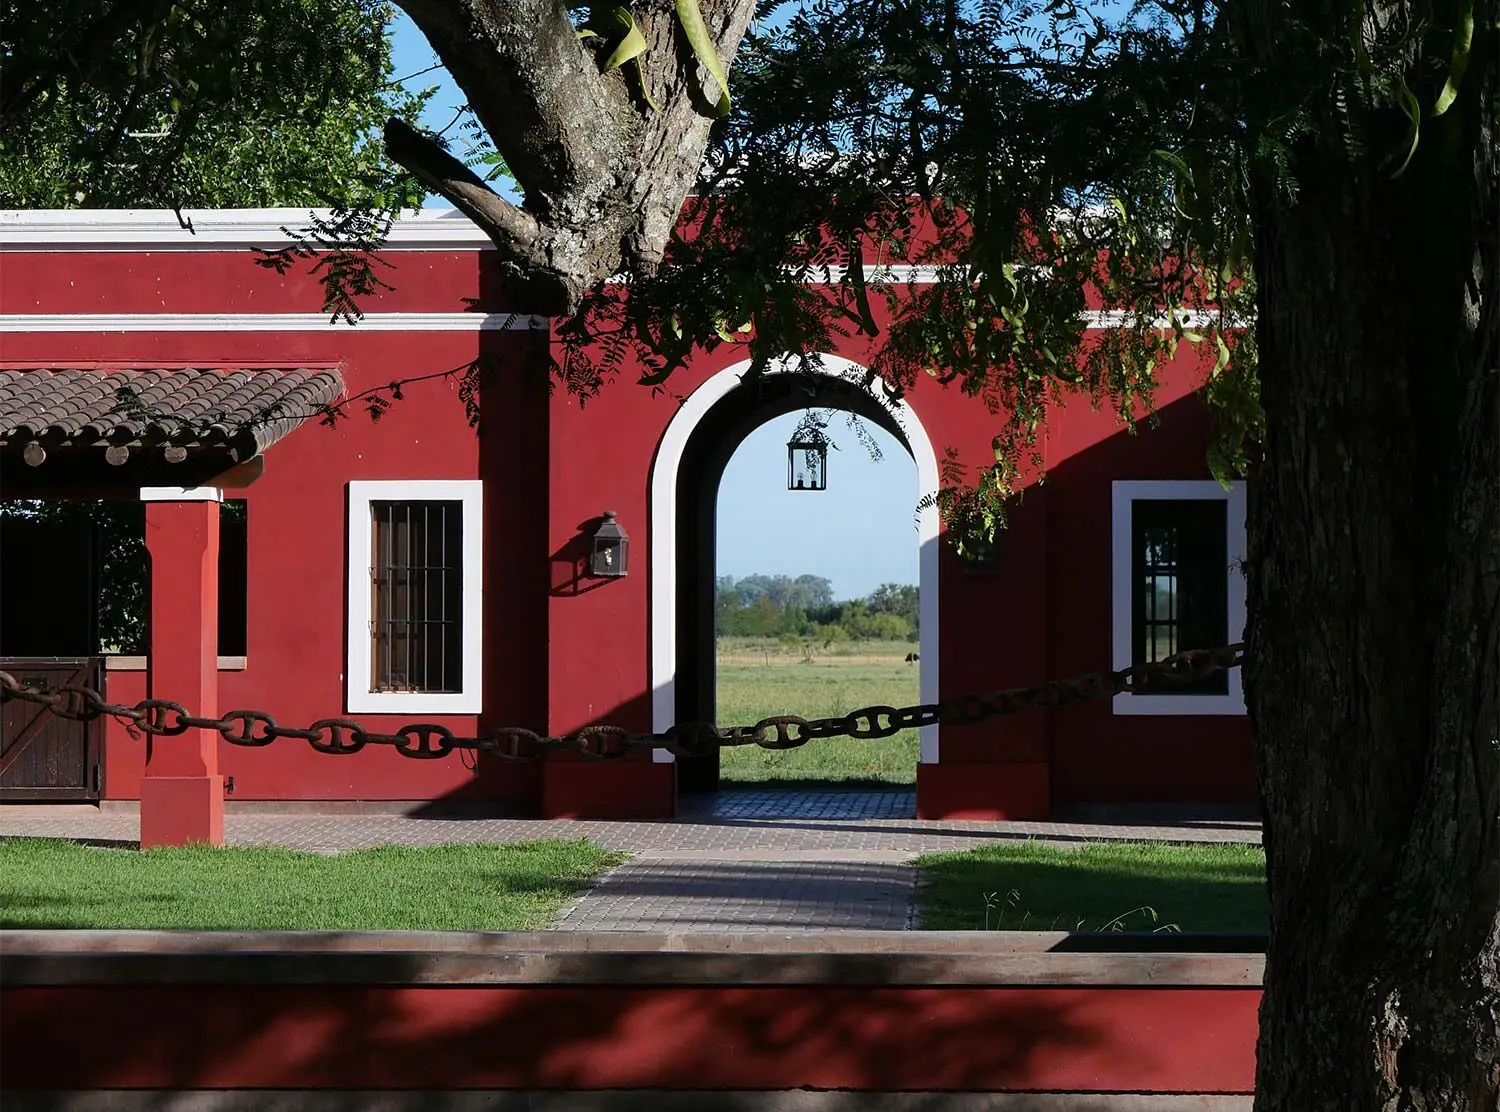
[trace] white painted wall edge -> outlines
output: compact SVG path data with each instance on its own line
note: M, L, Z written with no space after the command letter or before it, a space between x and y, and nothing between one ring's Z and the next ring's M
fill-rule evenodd
M675 413L664 432L652 464L649 493L649 627L653 730L661 733L676 722L677 622L677 491L681 461L692 432L715 405L735 389L751 364L746 360L718 371L692 392ZM936 506L928 504L917 515L919 582L919 697L922 704L938 702L939 656L939 521ZM920 498L939 489L940 478L935 450L919 419L904 401L893 406L893 415L905 434L917 468ZM939 733L937 725L920 729L920 763L934 764L939 762ZM820 371L834 378L865 369L842 357L822 354ZM653 750L654 760L670 763L675 757L665 749ZM866 384L873 394L876 384Z
M315 332L341 328L406 332L542 331L550 327L548 317L509 313L429 312L369 312L352 325L321 313L281 313L259 314L214 313L67 314L23 313L0 314L0 333L250 332ZM1116 328L1128 324L1127 314L1108 311L1089 311L1079 315L1088 329ZM1179 315L1179 320L1186 329L1212 325L1212 314L1198 312Z
M385 312L368 314L352 325L321 313L236 314L232 313L172 314L0 314L0 332L27 333L226 332L314 332L353 328L368 331L420 332L541 331L550 327L548 317L508 313L426 312Z
M313 218L329 219L332 210L307 207L259 208L183 209L180 214L168 209L80 209L0 210L0 249L11 247L40 249L111 251L143 246L172 250L210 250L237 247L275 249L295 242L287 232L306 229ZM387 244L394 250L433 250L459 248L494 250L491 240L471 221L455 209L406 209L394 223ZM1102 205L1097 212L1108 213Z
M1133 503L1148 500L1223 500L1226 504L1226 558L1229 565L1226 587L1226 627L1230 643L1242 640L1247 618L1246 582L1243 569L1247 551L1247 490L1244 481L1233 481L1227 490L1214 480L1114 480L1111 484L1111 614L1113 667L1119 670L1133 665ZM1244 716L1246 712L1242 669L1236 668L1229 671L1227 691L1222 695L1159 694L1149 695L1118 694L1110 701L1114 716Z
M483 712L483 574L485 553L483 535L484 480L430 479L398 479L394 480L351 480L347 482L346 614L345 707L350 714L479 714ZM376 501L453 501L461 504L461 529L460 612L464 619L461 630L461 692L382 692L370 690L373 657L370 635L374 616L370 577L374 559L372 551L372 503Z
M328 217L328 211L305 208L183 210L181 222L171 210L0 210L0 249L113 251L147 248L171 250L223 250L229 248L279 249L295 242L287 232L305 229L313 216ZM490 240L476 225L455 210L410 210L394 223L387 244L394 250L493 249Z

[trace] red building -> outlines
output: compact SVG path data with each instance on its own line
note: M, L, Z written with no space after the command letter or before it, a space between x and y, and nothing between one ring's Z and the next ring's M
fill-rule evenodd
M492 305L495 273L486 240L460 216L428 212L397 224L385 256L391 289L369 299L359 325L331 324L314 277L257 266L251 249L279 246L305 213L274 210L191 213L191 232L169 212L0 212L0 497L143 500L151 564L150 652L133 658L100 653L82 583L88 554L13 533L0 557L6 670L56 681L95 678L114 702L166 697L197 711L260 707L285 724L348 716L379 730L418 720L469 733L504 724L561 733L600 721L642 730L712 715L713 501L732 449L759 423L809 403L776 383L744 386L732 347L698 359L660 394L619 381L583 408L567 391L547 389L548 323ZM1187 362L1168 370L1157 397L1161 425L1134 436L1083 402L1054 412L1043 438L1046 483L1029 480L991 567L965 563L943 542L934 510L920 515L921 683L923 701L1128 665L1184 639L1235 641L1244 623L1244 491L1212 482L1205 466L1208 420ZM332 758L294 741L243 749L197 731L147 744L114 722L88 733L11 701L0 759L0 798L188 799L218 810L225 789L233 800L494 800L547 816L670 816L679 790L712 788L714 762L676 762L665 752L609 762L560 756L529 765L454 756L417 762L379 748ZM922 817L1046 817L1057 805L1096 802L1253 802L1253 763L1238 670L1206 689L1136 696L923 733L917 792ZM816 405L854 410L892 431L913 454L923 492L937 488L939 459L950 449L977 467L991 459L995 418L972 399L933 383L891 410L836 374L870 354L855 340L826 358L827 384ZM323 403L483 358L502 370L481 387L482 435L472 429L454 377L412 384L376 423L356 405L331 428L316 417ZM628 575L590 576L589 543L607 509L630 536ZM119 403L119 387L184 424L148 420ZM278 417L245 436L222 431L270 406ZM1148 614L1149 596L1177 600Z

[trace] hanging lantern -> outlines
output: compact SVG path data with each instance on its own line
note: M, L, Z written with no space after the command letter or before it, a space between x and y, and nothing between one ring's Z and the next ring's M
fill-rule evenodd
M593 536L590 566L591 574L596 577L624 577L628 570L628 537L617 523L615 511L606 511L603 516L603 522Z
M794 437L788 444L788 491L824 491L826 487L827 442L825 438Z

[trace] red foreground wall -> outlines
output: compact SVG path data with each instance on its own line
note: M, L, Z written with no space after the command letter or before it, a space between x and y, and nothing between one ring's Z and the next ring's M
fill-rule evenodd
M849 1090L867 1092L1249 1094L1253 1088L1261 958L1256 954L1052 953L1066 936L869 935L845 932L831 942L770 936L739 939L728 953L723 939L670 939L652 934L590 940L553 935L427 936L196 936L185 944L169 935L11 932L0 967L0 1078L7 1093L68 1090L454 1090L599 1091Z
M394 288L366 300L367 323L307 330L244 327L243 314L320 314L322 292L303 270L277 276L245 249L121 250L102 242L88 250L8 249L0 275L0 303L7 314L197 314L197 322L132 331L54 331L13 324L1 337L6 363L40 365L338 365L351 393L486 358L495 371L482 392L483 435L470 428L454 379L416 383L376 424L357 409L333 429L310 423L270 449L264 475L243 491L249 518L248 648L245 668L220 673L220 707L264 708L280 721L300 724L343 713L346 483L355 479L476 478L486 479L485 713L429 718L461 732L510 723L558 733L599 721L650 728L649 475L663 432L685 395L743 354L732 346L698 358L660 394L631 385L631 367L586 407L562 389L549 394L542 349L547 333L370 324L382 315L494 312L492 255L473 247L390 251L383 276ZM1031 684L1110 666L1110 482L1115 479L1206 478L1207 415L1191 393L1200 373L1185 355L1157 390L1161 426L1128 437L1109 413L1080 403L1054 413L1044 437L1045 484L1032 474L1004 539L1001 573L975 576L945 547L940 564L940 693L946 696ZM1105 703L941 731L941 764L920 767L920 807L924 816L1042 818L1056 805L1083 802L1253 802L1254 773L1245 718L1116 717ZM234 782L233 800L502 800L545 814L642 817L672 813L675 783L671 764L554 760L542 768L453 758L418 763L378 749L336 759L284 741L257 751L221 746L219 769ZM990 461L997 418L962 393L922 382L907 398L941 459L950 448L974 469ZM577 561L586 523L613 509L633 539L629 577L579 589ZM105 748L105 797L138 799L144 745L111 724ZM109 698L131 703L147 694L144 673L109 672ZM870 350L851 338L835 354L864 362ZM359 716L379 730L400 724L391 717Z
M17 988L0 992L4 1013L4 1076L7 1089L691 1089L847 1089L873 1091L1251 1092L1258 992L1239 989L710 987L275 987L238 987L230 997L215 987Z

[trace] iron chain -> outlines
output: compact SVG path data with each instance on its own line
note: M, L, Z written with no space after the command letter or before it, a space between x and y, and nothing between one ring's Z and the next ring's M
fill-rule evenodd
M0 702L17 700L45 707L60 718L84 721L108 716L146 735L175 737L195 728L216 731L228 744L259 748L283 739L301 740L325 755L350 755L372 745L388 746L407 759L441 759L458 750L479 751L507 761L533 761L548 751L569 751L600 759L618 759L633 750L666 749L683 756L701 755L718 748L753 745L768 749L791 749L825 738L885 739L905 730L935 725L962 726L1042 708L1054 709L1128 693L1154 690L1200 679L1241 665L1245 656L1242 642L1218 648L1186 651L1156 662L988 694L967 695L901 708L879 705L862 708L842 717L810 719L792 715L772 716L749 726L723 727L697 722L678 723L661 733L637 733L618 726L592 725L567 735L546 736L521 727L502 727L474 737L460 736L445 726L429 723L406 724L392 733L375 733L350 718L322 718L306 728L283 726L263 710L228 710L216 718L194 716L181 704L161 699L144 699L132 706L109 702L98 692L85 686L25 687L12 675L0 670Z

